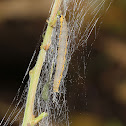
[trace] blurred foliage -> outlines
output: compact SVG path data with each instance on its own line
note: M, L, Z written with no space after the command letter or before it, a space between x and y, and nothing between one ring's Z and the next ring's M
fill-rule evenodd
M120 121L116 119L114 121L113 119L111 120L106 122L103 126L123 126Z

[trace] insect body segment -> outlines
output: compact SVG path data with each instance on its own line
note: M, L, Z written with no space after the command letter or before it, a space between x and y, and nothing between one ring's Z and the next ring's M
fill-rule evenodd
M66 60L67 46L67 33L68 35L67 23L64 17L62 16L64 15L61 15L60 20L60 32L59 36L58 51L57 62L55 75L54 77L54 81L53 90L54 92L58 92L59 86L63 75L64 67Z

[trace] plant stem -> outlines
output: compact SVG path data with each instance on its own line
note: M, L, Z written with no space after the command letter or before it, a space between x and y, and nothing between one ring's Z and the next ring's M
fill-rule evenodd
M40 120L41 122L41 119L47 116L48 116L48 114L44 112L42 113L37 117L35 118L31 125L32 126L33 124L33 126L39 122Z
M62 0L55 0L55 2L53 6L51 14L49 19L48 24L45 35L42 45L41 45L39 54L37 59L36 64L32 70L30 70L29 74L30 78L30 82L28 94L27 99L25 110L23 122L22 126L24 126L31 125L33 121L37 119L38 117L36 118L35 118L33 113L34 108L34 104L35 96L40 75L42 66L44 61L45 61L46 52L50 46L51 42L51 39L53 28L55 25L57 18L57 13L58 11ZM39 120L40 121L44 116L39 116ZM40 118L41 117L41 119Z

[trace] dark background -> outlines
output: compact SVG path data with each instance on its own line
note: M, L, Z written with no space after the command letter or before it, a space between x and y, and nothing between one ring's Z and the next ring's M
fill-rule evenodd
M72 122L71 126L126 126L126 22L126 0L114 0L110 8L102 20L102 25L100 25L100 29L96 38L95 39L95 34L94 30L88 42L87 47L80 47L75 52L72 57L66 79L67 95L67 99L70 112L70 122ZM21 84L24 75L27 68L32 55L37 46L40 36L43 31L44 25L46 24L46 20L49 16L48 12L50 8L51 2L50 0L38 0L34 1L24 0L6 0L2 1L2 0L0 2L0 118L2 118L6 112L12 100Z

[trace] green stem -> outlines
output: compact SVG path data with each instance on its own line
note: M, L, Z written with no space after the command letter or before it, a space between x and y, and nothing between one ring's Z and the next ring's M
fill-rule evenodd
M31 126L33 126L43 119L44 117L48 116L48 113L42 112L44 113L41 113L38 117L37 116L31 124Z
M53 6L51 14L49 19L48 24L45 35L43 42L42 46L41 44L41 49L38 56L36 64L33 69L29 72L30 80L30 85L28 93L26 105L25 110L24 117L22 125L23 126L31 125L32 121L34 121L34 119L36 119L33 114L34 107L34 103L36 91L38 83L39 78L41 71L42 66L44 61L45 61L46 52L48 49L51 43L51 38L53 29L53 25L54 27L57 19L57 15L56 15L58 11L62 0L55 0L54 6Z

